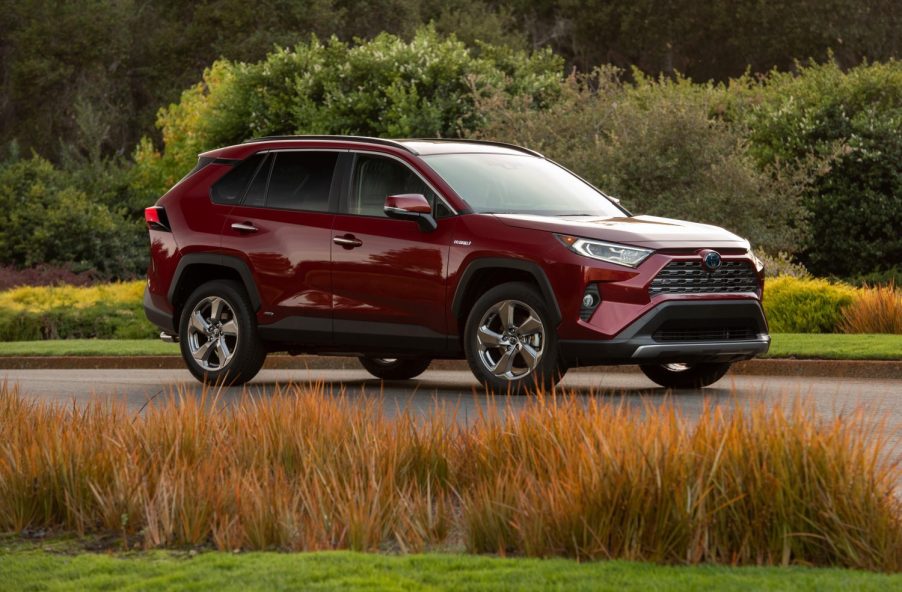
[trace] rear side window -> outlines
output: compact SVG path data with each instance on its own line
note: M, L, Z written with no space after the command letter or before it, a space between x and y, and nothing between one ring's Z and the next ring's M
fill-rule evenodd
M261 154L255 154L235 166L211 187L211 197L214 203L229 205L240 202L244 195L249 183L257 171L265 155Z
M333 152L319 152L299 151L297 152L281 152L274 155L275 159L270 176L265 206L270 208L311 211L328 211L330 193L333 175L339 155Z

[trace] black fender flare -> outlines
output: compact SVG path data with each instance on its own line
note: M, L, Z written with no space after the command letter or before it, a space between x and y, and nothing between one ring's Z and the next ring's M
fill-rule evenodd
M260 310L261 302L260 295L252 273L247 263L237 257L222 254L210 253L193 253L182 256L177 266L168 293L168 302L173 303L173 299L180 284L184 273L190 265L210 265L228 268L236 271L242 280L254 311Z
M464 295L469 284L476 272L489 268L502 268L528 272L534 278L540 289L544 298L549 304L555 325L561 322L562 316L555 293L547 276L544 271L537 263L527 260L508 258L478 258L469 263L462 273L457 285L452 302L452 313L457 318L460 314Z

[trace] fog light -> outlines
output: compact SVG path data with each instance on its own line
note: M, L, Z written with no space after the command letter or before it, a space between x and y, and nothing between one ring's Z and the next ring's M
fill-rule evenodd
M581 301L580 318L584 321L588 321L601 301L601 297L597 285L593 283L587 286Z

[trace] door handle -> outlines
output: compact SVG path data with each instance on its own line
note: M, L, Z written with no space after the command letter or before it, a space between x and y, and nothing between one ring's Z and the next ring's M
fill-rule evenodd
M354 235L347 235L343 237L334 237L333 240L334 243L340 245L346 249L350 249L362 246L362 241L352 236Z
M252 224L248 222L244 223L235 223L231 224L231 228L240 232L257 232L258 229Z

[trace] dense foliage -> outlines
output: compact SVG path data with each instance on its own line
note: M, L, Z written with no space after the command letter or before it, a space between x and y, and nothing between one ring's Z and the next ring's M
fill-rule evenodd
M56 160L61 139L87 151L99 139L107 153L129 153L140 136L152 132L156 109L175 100L217 58L249 62L261 61L274 46L291 47L310 36L370 39L384 31L410 39L418 27L433 20L439 33L454 33L471 46L480 41L516 48L550 48L584 72L608 63L627 68L636 65L648 74L681 72L697 80L723 80L741 75L748 67L753 72L793 68L793 59L825 59L831 48L843 67L899 56L900 11L895 0L797 0L765 3L755 0L716 0L712 2L641 0L310 0L303 2L288 0L185 2L170 0L138 0L61 2L52 0L0 0L0 140L4 143L16 137L24 147ZM93 123L90 138L78 137L86 120Z
M199 151L256 136L279 133L346 133L385 136L472 136L513 141L539 149L617 197L636 212L708 221L749 237L757 248L782 256L788 271L799 260L812 272L873 282L898 276L902 248L902 66L893 60L845 69L865 55L895 56L895 41L880 37L886 22L871 21L867 42L843 1L829 3L835 16L845 14L849 33L826 64L803 64L736 50L746 32L736 32L721 44L725 55L743 55L742 64L792 66L793 73L747 74L723 83L700 84L678 74L652 78L641 72L704 72L704 59L681 20L704 16L708 34L719 30L720 3L686 9L665 28L681 38L662 54L627 51L623 34L600 38L620 48L597 61L638 64L632 71L606 66L565 77L564 59L589 67L595 50L578 40L592 22L599 32L620 23L641 39L646 3L490 2L475 1L394 0L392 22L382 22L378 6L362 17L361 3L350 0L319 0L300 10L291 2L272 0L256 6L253 16L238 2L177 6L197 17L182 38L174 34L175 6L151 1L138 10L129 2L89 5L97 14L89 23L75 5L28 1L0 10L2 68L0 187L0 264L20 268L43 264L96 271L99 278L122 278L142 272L147 258L140 213L191 167ZM792 16L770 5L759 8L753 28L779 20L792 34L792 56L819 55L841 28L826 26L821 41L799 29L803 19L833 19L811 8L809 16ZM525 22L553 24L542 43L562 52L524 50L539 33ZM59 17L65 19L37 56L28 51ZM145 112L169 103L157 112L157 132L142 136ZM167 78L144 60L175 64ZM158 35L135 34L151 15ZM738 18L751 18L743 0L730 6ZM222 37L216 31L247 27L249 35ZM765 36L759 44L762 55L778 55ZM557 28L570 32L572 46L563 47ZM576 6L594 10L577 24ZM107 35L105 44L87 43L83 37ZM349 31L373 38L347 43ZM867 3L869 14L880 14L881 3ZM193 38L206 43L189 50L185 43ZM460 39L441 34L447 29L460 31ZM417 24L428 17L436 24L418 29ZM226 57L205 56L211 47ZM185 90L174 96L172 80ZM265 38L284 48L261 45ZM327 36L337 26L343 35Z
M799 66L796 74L774 72L760 79L745 76L725 84L694 84L684 78L650 79L637 74L633 83L622 81L615 70L603 69L588 78L569 78L561 100L548 109L536 109L503 95L485 103L487 122L476 134L521 143L545 152L603 188L623 198L625 205L639 212L706 221L728 227L771 252L783 251L795 254L817 275L853 276L881 271L887 278L902 259L902 87L902 64L893 61L841 70L835 62Z
M834 62L804 69L801 77L775 72L763 83L750 85L745 92L746 105L738 115L748 121L752 154L765 166L793 162L813 155L821 164L821 169L805 194L805 206L810 215L811 238L804 244L803 259L814 274L848 276L879 269L888 269L902 261L902 102L902 68L897 61L856 68L843 73Z
M69 264L77 269L98 271L102 276L120 276L135 273L144 249L139 233L141 228L124 207L115 203L107 203L102 193L88 193L82 185L80 176L69 174L36 155L28 159L15 158L0 163L0 264L27 267L45 264ZM88 186L92 187L104 178L94 177Z
M148 138L143 140L136 155L138 177L150 190L161 193L191 168L199 151L265 135L349 133L389 137L448 137L475 129L482 123L477 107L477 97L493 94L524 98L530 105L541 107L557 96L562 62L550 52L526 53L486 47L476 56L454 38L441 38L431 27L418 31L410 42L383 33L369 43L353 46L333 38L324 43L316 39L287 50L277 50L261 62L249 64L218 60L205 73L203 82L184 91L180 102L161 110L158 119L166 150L159 155Z
M641 77L633 84L621 80L616 70L604 69L587 78L573 78L565 80L563 98L548 109L538 109L508 96L497 96L483 104L488 122L475 133L480 137L500 139L529 146L570 168L600 188L622 199L623 204L634 213L650 214L722 225L771 251L797 251L805 230L801 200L807 177L804 171L757 165L750 154L745 128L716 115L725 106L725 88L693 84L687 80L654 80Z

